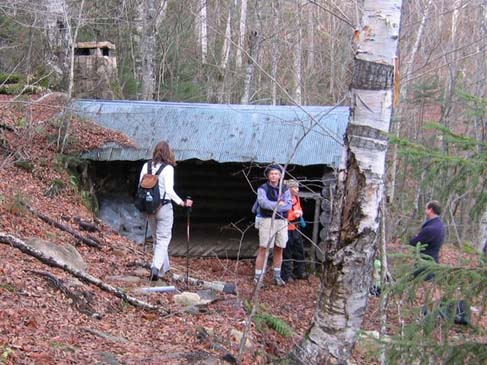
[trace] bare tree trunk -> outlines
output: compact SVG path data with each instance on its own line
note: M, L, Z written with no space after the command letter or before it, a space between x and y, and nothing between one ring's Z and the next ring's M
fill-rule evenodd
M221 90L218 96L218 103L230 103L231 101L232 90L231 89L232 75L230 62L230 58L232 47L232 21L234 17L235 10L238 4L237 0L232 0L228 5L228 14L225 31L225 36L222 48L222 52L220 66L223 81L221 86Z
M200 0L199 19L200 17L199 26L201 27L199 32L200 36L201 55L202 63L205 64L207 63L208 49L208 40L207 7L207 0Z
M77 40L79 29L81 25L81 21L83 10L84 4L84 0L81 0L78 16L78 23L77 23L73 34L71 25L69 21L67 13L66 14L66 21L70 45L71 45L70 50L70 59L69 57L70 65L69 69L68 90L68 102L72 97L73 90L74 84L74 53L75 45ZM64 142L63 145L64 147Z
M239 33L238 44L236 52L236 68L238 69L242 67L243 59L243 52L246 34L247 12L248 0L241 0L240 16L239 25Z
M308 50L307 67L308 71L312 72L315 67L315 26L314 13L316 9L313 7L308 5Z
M65 87L65 77L68 72L68 59L69 41L66 21L68 18L68 9L65 0L50 0L46 1L47 13L45 17L45 25L49 48L48 56L46 62L51 72L51 84L57 87Z
M140 81L140 77L142 73L143 55L142 42L144 31L144 18L145 0L135 1L135 12L133 20L134 24L133 41L134 44L132 45L134 56L134 78ZM141 91L137 90L137 95L140 99L140 92ZM127 15L130 16L130 14Z
M224 40L222 50L222 54L221 58L220 67L223 71L224 73L227 68L229 63L230 52L231 48L231 43L232 31L231 27L232 15L232 7L233 6L229 5L228 15L226 24Z
M252 31L248 33L249 41L249 53L250 57L248 57L248 61L245 74L244 85L244 91L240 101L241 104L249 104L251 92L252 85L255 69L255 63L253 60L257 57L258 41L258 36L257 31Z
M404 81L402 85L401 92L404 98L407 98L409 89L410 82L407 82L411 76L413 72L417 54L421 44L423 40L424 32L427 21L429 17L429 12L433 3L433 0L428 0L422 12L423 16L422 16L416 36L414 44L411 51L410 56L405 66L403 74L403 79Z
M143 26L142 37L140 43L140 49L142 61L141 88L141 100L153 100L155 88L155 64L156 42L155 36L156 14L157 13L156 8L155 0L144 0L143 19Z
M301 1L296 1L296 8L297 27L294 54L294 63L294 99L297 104L301 105L303 104L302 87L302 51L303 45L301 11L302 4Z
M457 69L458 65L456 60L457 56L455 50L457 47L458 36L457 31L458 31L459 13L462 0L455 0L454 2L451 20L451 36L449 50L452 52L445 52L445 60L448 65L448 75L442 114L441 120L446 127L449 128L450 122L450 116L453 106L453 99L456 87L457 75Z
M162 22L165 16L167 8L168 0L161 0L161 3L159 4L156 16L156 24L155 29L156 27L156 32L159 31L160 27L162 26Z
M389 130L392 106L394 68L393 63L397 45L401 6L401 0L364 1L360 38L354 60L351 90L352 98L352 112L346 135L342 161L338 178L329 237L326 246L324 269L321 279L321 290L313 325L303 341L289 355L294 364L342 364L347 363L356 339L356 333L360 329L366 308L377 244L381 203L384 187L385 159L388 144L386 135ZM374 35L370 37L371 28Z
M482 40L479 44L478 48L480 56L477 65L477 80L485 80L487 76L487 65L485 56L487 47L487 41L486 37L482 37ZM487 248L487 206L485 209L480 219L480 222L478 228L478 247L480 252L485 252ZM485 122L484 115L475 117L475 128L474 130L475 136L478 141L485 142L486 135L485 134ZM481 9L479 13L480 21L480 31L486 34L487 30L487 0L482 0ZM478 82L476 93L478 97L485 98L486 90L486 82ZM477 148L477 153L481 153L482 145L480 142ZM485 175L481 180L480 186L484 186L485 182Z
M337 83L335 80L336 74L336 64L335 60L336 56L336 41L333 37L329 40L330 44L329 50L330 56L330 70L329 93L335 101L335 91ZM336 29L335 24L335 19L332 14L327 17L329 18L330 28L331 29L330 33L333 34L333 31Z
M412 49L411 54L406 64L403 78L404 82L401 92L403 98L407 98L410 82L409 80L413 71L413 67L415 63L417 53L419 49L421 42L423 39L424 31L429 14L430 9L433 3L433 0L428 0L428 1L423 11L423 15L416 36L415 42ZM388 189L390 201L394 201L397 170L398 154L398 150L397 146L393 146L393 150L391 174L391 181ZM399 137L401 130L401 117L396 119L395 124L395 133L396 137Z
M279 41L280 43L279 34L280 34L279 29L279 0L273 0L271 5L272 9L273 21L273 27L274 35L271 41L271 62L272 92L271 90L272 98L272 105L277 105L278 94L277 91L278 90L277 83L277 78L279 59Z
M249 54L247 58L247 66L245 72L244 85L244 89L243 94L241 98L241 104L248 104L251 99L255 75L256 62L258 62L259 53L260 49L260 45L262 37L262 25L259 10L259 0L255 0L254 6L254 10L255 26L257 30L255 30L248 32Z

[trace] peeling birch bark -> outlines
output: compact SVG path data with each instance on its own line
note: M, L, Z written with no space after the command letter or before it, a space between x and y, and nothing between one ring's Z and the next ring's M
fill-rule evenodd
M326 244L325 260L317 309L312 326L305 338L289 355L289 360L294 364L346 364L350 356L366 309L369 290L372 280L373 262L376 252L380 218L380 208L384 187L385 159L388 143L386 135L389 130L392 108L394 66L393 61L397 46L402 2L398 0L364 0L361 31L354 60L351 90L352 108L350 120L346 135L341 166L339 171L329 235Z

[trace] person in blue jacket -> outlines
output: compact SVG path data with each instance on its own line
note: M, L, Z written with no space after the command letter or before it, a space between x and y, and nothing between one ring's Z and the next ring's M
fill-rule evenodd
M420 231L417 235L410 239L409 244L415 246L418 244L426 245L421 252L423 254L429 256L437 263L439 263L439 253L442 245L443 245L445 237L445 227L440 217L441 211L441 204L437 201L434 200L427 203L425 210L426 220L423 224ZM424 279L430 280L434 277L431 273ZM418 275L423 271L420 269L415 272L414 276Z
M257 189L257 201L259 210L262 217L259 224L259 248L256 260L254 281L257 285L262 274L267 247L273 249L273 283L279 286L284 286L285 283L281 277L281 270L283 251L288 240L288 229L287 215L292 206L291 195L289 190L283 183L280 190L280 183L283 172L281 166L277 165L271 165L264 170L268 181Z

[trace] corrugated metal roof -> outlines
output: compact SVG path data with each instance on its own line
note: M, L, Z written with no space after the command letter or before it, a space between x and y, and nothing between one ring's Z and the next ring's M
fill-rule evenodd
M340 159L342 142L349 116L349 107L308 106L301 108L293 106L241 105L129 101L75 100L73 107L78 115L91 120L105 127L124 133L137 144L139 148L124 148L112 143L100 149L89 151L83 154L83 158L97 160L145 160L151 158L153 148L161 140L167 140L173 149L178 160L196 159L226 162L286 163L290 158L290 163L300 165L326 164L332 166L337 166ZM303 138L294 155L291 154L301 138Z

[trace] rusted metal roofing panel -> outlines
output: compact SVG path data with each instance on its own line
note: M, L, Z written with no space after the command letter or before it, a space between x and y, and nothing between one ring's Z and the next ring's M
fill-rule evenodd
M294 106L199 104L161 102L78 100L73 103L73 108L79 116L89 119L105 127L124 133L137 144L139 148L124 148L113 144L109 144L100 149L89 151L83 154L83 158L97 160L145 160L151 158L153 147L161 140L167 140L175 152L178 160L196 159L226 162L287 163L302 165L324 164L336 167L340 159L342 142L349 116L349 107L306 106L301 108Z

